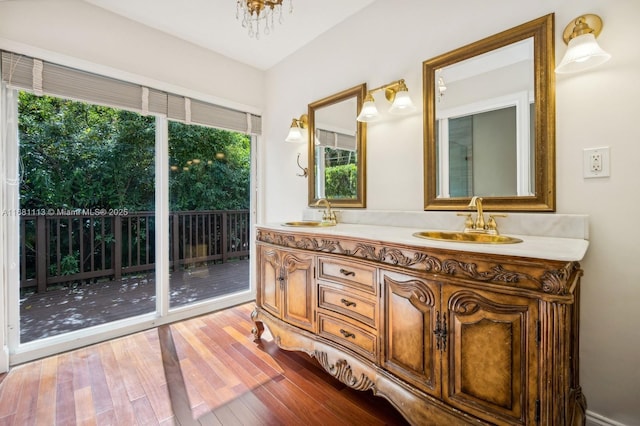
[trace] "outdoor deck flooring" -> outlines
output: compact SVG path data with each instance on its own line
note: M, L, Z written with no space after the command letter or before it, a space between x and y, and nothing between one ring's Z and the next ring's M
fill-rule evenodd
M110 281L86 284L39 293L30 294L20 300L20 318L21 342L23 343L117 320L155 311L155 275L150 273L126 278L116 281ZM175 307L249 289L249 258L194 269L171 274L170 306Z

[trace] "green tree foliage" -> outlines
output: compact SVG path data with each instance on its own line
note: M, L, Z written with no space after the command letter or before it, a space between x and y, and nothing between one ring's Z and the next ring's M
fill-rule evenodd
M171 168L170 175L170 202L172 210L186 211L219 209L228 210L249 208L250 169L250 141L248 136L237 133L176 122L171 122L169 126L169 152Z
M325 190L326 194L330 194L330 198L352 198L357 192L357 168L355 164L344 165L325 168Z
M147 209L153 206L154 192L154 118L116 109L46 96L39 97L22 91L19 96L19 129L21 168L21 207L26 208L74 209L79 208L116 208Z
M357 157L353 151L324 147L325 167L325 192L329 198L353 198L357 193L357 167L356 163Z
M131 211L148 211L154 209L155 185L155 119L132 112L47 96L40 97L24 92L19 93L19 127L21 174L21 208L88 209L127 209ZM170 174L170 210L247 209L249 202L250 156L250 142L248 136L221 130L170 122L170 163L180 168Z

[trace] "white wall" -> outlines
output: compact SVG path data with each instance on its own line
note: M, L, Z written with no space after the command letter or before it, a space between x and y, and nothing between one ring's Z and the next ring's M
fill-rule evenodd
M498 0L472 1L378 0L365 10L326 33L267 72L266 139L263 176L264 221L295 220L307 203L307 180L295 176L297 152L307 159L306 147L283 143L291 119L305 112L308 103L363 82L375 87L400 78L405 78L415 104L422 107L422 61L471 42L552 12L556 20L556 58L558 63L566 48L560 37L565 25L582 13L597 13L604 19L604 30L598 41L614 56L608 63L590 72L557 77L557 212L590 214L591 248L582 263L585 273L582 283L581 321L581 379L589 411L610 420L631 425L640 424L640 369L638 359L640 351L640 279L633 265L640 254L639 198L640 170L640 128L637 124L640 94L640 54L636 21L640 16L640 2L636 0ZM421 211L423 207L422 117L420 108L416 115L400 118L387 116L385 120L368 125L368 209L405 210ZM611 178L589 179L582 178L582 152L585 147L611 147ZM379 109L388 107L378 94Z
M264 101L264 73L261 71L132 21L82 1L74 0L25 0L19 1L0 2L0 48L29 54L50 61L78 67L162 89L207 100L213 100L226 106L250 106L253 112L261 111Z

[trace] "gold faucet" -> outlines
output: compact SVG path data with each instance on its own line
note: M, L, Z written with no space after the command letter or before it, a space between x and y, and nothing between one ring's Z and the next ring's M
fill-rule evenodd
M314 206L318 206L322 205L326 207L326 209L323 213L322 218L322 223L329 223L334 225L337 224L337 219L335 213L331 209L331 205L329 201L325 198L320 198L315 202Z
M483 202L483 198L474 195L468 205L468 209L476 209L477 214L474 222L471 213L458 213L461 215L466 216L464 231L466 233L484 233L494 235L499 235L499 233L495 219L495 217L506 217L506 214L493 214L489 215L489 219L485 221L482 202Z
M479 230L485 230L485 223L482 203L483 199L477 196L473 196L470 201L469 206L468 204L468 209L476 209L477 213L474 229Z

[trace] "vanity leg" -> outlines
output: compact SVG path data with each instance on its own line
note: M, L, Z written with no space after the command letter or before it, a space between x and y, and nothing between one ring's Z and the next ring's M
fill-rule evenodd
M255 320L258 315L258 309L259 308L255 307L251 314L251 317L255 324L255 328L254 326L251 331L254 336L254 341L259 341L264 331L264 324L259 320Z

